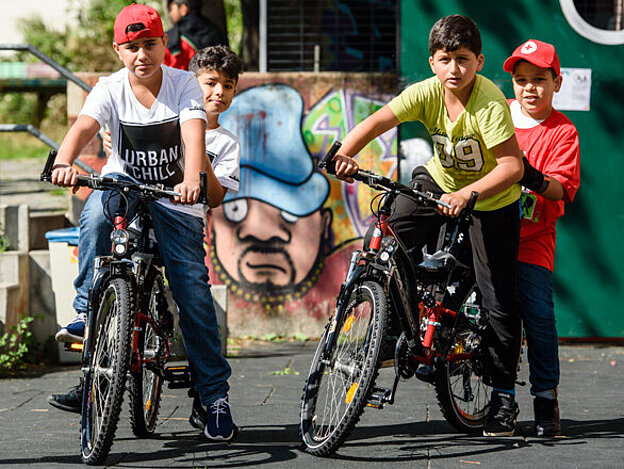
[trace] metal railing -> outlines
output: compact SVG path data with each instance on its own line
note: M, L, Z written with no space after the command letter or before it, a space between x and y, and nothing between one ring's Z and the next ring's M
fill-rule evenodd
M70 71L59 64L47 55L31 44L0 44L0 51L5 51L12 50L29 52L58 72L62 76L72 82L88 93L93 88ZM59 145L53 140L31 124L26 125L20 124L0 124L0 132L27 132L34 136L54 150L58 150ZM91 174L99 174L96 170L80 159L78 159L73 163L83 170ZM98 133L98 138L102 138Z

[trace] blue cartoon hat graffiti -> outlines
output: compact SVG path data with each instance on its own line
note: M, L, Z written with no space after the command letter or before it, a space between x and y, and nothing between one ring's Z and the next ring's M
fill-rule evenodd
M223 113L220 119L222 126L238 136L241 146L241 159L240 188L238 193L228 193L224 201L246 198L257 199L297 216L307 216L320 208L328 196L329 188L327 180L319 173L314 171L314 164L301 134L301 122L303 111L303 100L296 90L284 84L271 84L252 88L237 95L229 109Z

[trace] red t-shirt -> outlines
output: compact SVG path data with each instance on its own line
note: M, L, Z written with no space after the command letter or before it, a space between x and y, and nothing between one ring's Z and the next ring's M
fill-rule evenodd
M181 44L181 49L177 53L173 54L166 48L165 52L165 56L163 61L164 65L184 70L188 70L189 64L192 58L197 51L196 49L186 38L182 37L180 42Z
M530 164L546 175L555 178L564 186L564 200L554 201L545 198L531 191L523 195L523 209L526 209L521 229L519 252L519 261L542 266L552 271L554 267L554 261L556 234L556 220L563 215L565 202L572 202L580 183L580 167L579 140L576 128L566 116L555 110L544 120L539 122L520 114L520 105L514 100L509 100L517 139L520 147L524 152Z

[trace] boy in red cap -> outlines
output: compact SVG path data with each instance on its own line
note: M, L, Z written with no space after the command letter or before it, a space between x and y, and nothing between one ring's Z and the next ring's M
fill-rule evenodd
M509 101L517 139L525 154L523 161L525 169L521 183L524 187L522 201L524 216L521 227L518 274L521 311L527 340L531 390L534 400L535 429L538 436L554 436L561 433L557 393L559 378L558 341L553 301L552 274L553 270L557 219L564 214L564 202L572 202L580 183L579 139L576 129L567 117L553 108L552 102L554 93L559 91L562 83L559 60L553 45L536 40L530 39L518 47L503 65L505 71L512 73L515 99Z
M101 174L151 184L161 184L171 187L181 195L172 202L165 199L148 203L165 270L178 310L186 351L195 373L195 386L203 405L207 407L204 434L212 440L229 440L235 432L228 401L230 366L220 352L220 343L213 301L208 280L203 243L203 206L197 203L200 191L199 173L208 172L208 197L211 203L217 200L221 187L210 166L206 164L204 136L206 128L206 114L203 103L203 94L193 73L162 65L167 41L159 14L154 8L141 4L133 4L122 9L115 20L113 47L125 67L109 76L101 78L88 96L75 124L70 128L59 149L51 181L60 186L75 186L78 172L72 165L82 149L104 125L108 125L112 139L112 151ZM103 203L113 213L115 208L110 191L94 191L87 201L80 220L79 273L74 283L77 293L73 306L78 314L75 320L56 334L59 341L82 341L85 328L88 292L93 276L94 257L110 253L110 235L112 228L102 211ZM50 403L65 410L80 411L75 402L83 393L80 388L67 394L51 396ZM130 212L136 207L130 196Z

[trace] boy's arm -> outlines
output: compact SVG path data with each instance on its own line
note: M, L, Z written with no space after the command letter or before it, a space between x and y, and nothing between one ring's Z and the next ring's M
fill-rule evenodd
M523 158L524 170L524 174L519 183L548 199L555 201L562 200L565 194L565 190L563 184L554 177L550 177L538 170L530 164L525 156Z
M193 204L197 202L200 192L200 180L199 173L205 171L205 147L204 138L206 125L204 120L195 118L185 121L181 126L181 135L185 149L185 157L184 180L175 186L174 190L180 193L180 196L174 198L174 203Z
M214 173L213 169L211 164L207 164L207 180L208 188L207 186L208 205L211 209L219 206L222 202L227 192L227 188L222 186Z
M440 212L446 215L453 217L459 215L460 211L465 207L470 198L473 191L479 193L478 200L484 200L506 189L521 179L523 172L522 154L514 134L509 139L493 147L492 151L497 161L497 166L486 175L480 179L456 192L446 194L442 195L441 200L451 205L451 209L444 207L440 208Z
M354 182L349 176L356 173L359 167L354 158L369 142L385 132L399 125L399 121L388 105L384 106L361 122L348 133L342 141L342 145L338 153L334 158L336 165L336 176L349 182Z
M51 176L51 182L60 186L72 186L76 185L78 172L72 165L82 150L86 145L96 134L100 128L98 121L87 115L80 115L68 131L59 148Z

